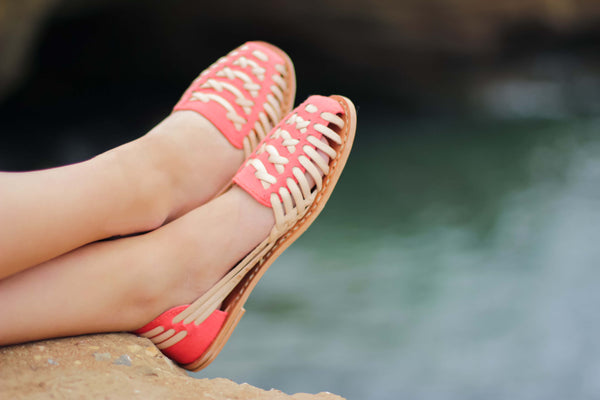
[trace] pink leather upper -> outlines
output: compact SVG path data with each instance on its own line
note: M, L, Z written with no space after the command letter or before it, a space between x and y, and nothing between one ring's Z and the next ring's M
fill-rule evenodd
M183 305L172 308L165 312L143 327L133 332L137 334L142 334L151 330L159 326L163 326L166 330L173 329L177 332L188 330L187 335L179 342L161 351L173 360L181 364L188 364L200 358L216 337L220 331L227 317L227 312L216 310L205 320L201 324L197 325L193 323L185 324L182 322L175 324L172 323L173 318L189 306Z
M243 148L243 139L254 126L257 121L269 94L271 86L275 84L271 76L280 74L275 68L276 64L286 65L285 60L277 53L261 43L255 42L249 42L233 51L206 70L191 84L173 110L190 110L200 113L214 124L236 148ZM232 84L242 93L245 98L254 102L250 114L247 114L243 107L236 102L237 96L227 89L217 90L213 88L199 88L210 79ZM200 92L219 96L232 106L236 114L247 120L240 130L236 128L233 122L227 118L228 110L217 101L212 100L205 102L193 98L194 92ZM251 92L244 88L245 81L238 77L231 79L226 76L217 76L218 72L226 68L242 72L254 83L261 86L254 97ZM255 63L260 67L266 69L262 80L252 72L254 67L250 64L245 66L233 64L242 57ZM257 50L266 55L268 59L266 62L252 53Z
M233 180L238 185L244 189L263 205L271 207L270 197L273 192L279 196L279 189L285 185L288 178L296 180L292 172L294 167L299 167L304 174L305 169L298 160L299 155L304 154L303 146L316 147L306 140L309 134L320 140L323 135L314 129L314 124L321 124L328 127L328 122L321 117L321 113L326 112L334 114L343 114L344 110L337 101L328 97L314 95L309 97L306 101L296 108L277 125L268 136L264 138L246 162L240 167ZM259 179L255 177L256 168L248 162L251 158L256 158L262 161L269 173L277 178L277 182L265 189ZM259 152L265 143L275 146L280 155L287 158L289 162L285 164L283 173L278 173L273 164L268 161L269 153L265 151ZM273 138L274 133L278 131L278 127L290 133L291 137L300 141L295 147L293 154L283 145L284 137ZM286 123L294 113L303 119L311 122L303 134L294 123L290 124ZM311 113L306 110L306 106L310 104L316 106L318 111Z

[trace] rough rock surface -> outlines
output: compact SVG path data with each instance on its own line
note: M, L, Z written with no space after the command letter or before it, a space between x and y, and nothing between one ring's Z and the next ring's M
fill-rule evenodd
M193 379L159 352L149 340L129 334L122 333L93 335L43 341L0 348L0 399L39 399L43 398L112 399L207 399L214 400L223 399L322 400L343 400L338 396L327 393L313 395L301 393L290 396L276 390L265 391L247 384L239 385L227 379Z

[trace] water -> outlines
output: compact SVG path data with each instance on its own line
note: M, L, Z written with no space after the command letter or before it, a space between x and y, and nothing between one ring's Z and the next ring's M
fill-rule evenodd
M329 391L351 399L577 399L596 398L600 392L600 320L599 316L600 204L600 120L488 122L376 124L362 123L354 154L327 208L310 230L279 258L257 287L247 305L248 311L220 356L208 369L193 375L200 377L225 377L267 389L274 387L289 393Z

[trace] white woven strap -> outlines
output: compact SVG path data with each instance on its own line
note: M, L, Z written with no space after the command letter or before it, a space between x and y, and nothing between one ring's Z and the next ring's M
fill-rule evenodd
M206 88L211 88L221 93L223 90L227 90L236 96L236 103L244 108L244 112L248 115L251 113L254 103L252 100L246 99L240 90L235 86L231 84L224 81L219 81L215 79L206 80L208 81L199 87L203 89Z
M221 68L222 64L230 62L234 65L244 69L245 71L224 67L215 74L218 79L209 79L197 89L212 89L218 92L228 91L235 96L235 103L241 106L246 116L250 115L255 104L253 100L257 97L261 89L261 84L254 82L250 75L254 76L262 83L265 79L267 70L259 64L269 61L269 56L260 50L255 50L249 55L240 55L240 51L236 50L221 58L201 74L200 78L216 68ZM289 72L284 64L275 64L275 68L278 73L270 76L274 83L270 87L258 119L243 140L243 150L247 158L256 146L273 128L278 123L282 116L282 104L285 100L285 93L288 89L285 78ZM244 126L248 121L244 115L239 115L226 98L215 93L206 93L200 90L195 90L189 100L206 102L214 100L227 110L226 118L230 120L238 132L242 130ZM242 80L243 91L229 81ZM248 46L244 45L239 50L247 50Z
M240 131L245 123L247 123L247 120L236 113L236 112L232 105L226 100L222 97L214 94L199 92L197 91L192 94L192 99L201 101L205 103L212 100L217 102L224 107L227 111L226 117L233 122L234 125L237 130Z
M254 61L243 56L240 57L232 63L243 68L247 68L248 66L252 67L252 72L260 81L264 81L266 69L259 66L259 64Z
M316 147L304 145L302 149L305 154L298 156L298 161L305 169L305 173L298 167L292 168L292 173L296 179L288 178L284 185L279 189L278 194L272 193L270 199L275 218L275 226L271 234L271 238L279 236L304 215L314 200L316 194L322 187L322 176L329 172L329 165L318 152L319 149L330 158L335 158L336 152L330 145L311 134L307 134L307 141ZM335 114L324 112L319 115L330 124L326 125L314 123L313 128L320 133L329 141L340 144L342 139L330 126L335 126L340 129L344 127L344 121ZM289 159L280 155L275 146L267 144L256 152L258 153L265 151L269 153L267 161L271 163L277 173L282 174L285 170L285 165L289 163ZM266 190L277 181L277 177L271 174L260 159L252 159L248 162L257 169L254 174ZM282 144L287 148L290 153L295 153L299 140L293 139L289 133L280 127L270 136L276 139L283 138ZM294 113L284 122L305 134L310 127L311 122ZM316 186L316 191L310 186L307 176L313 179ZM305 108L311 112L316 112L314 105L308 104Z

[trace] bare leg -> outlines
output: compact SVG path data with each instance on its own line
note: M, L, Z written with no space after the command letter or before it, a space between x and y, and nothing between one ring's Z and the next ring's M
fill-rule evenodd
M235 186L229 191L154 231L141 235L90 244L0 281L0 345L63 336L97 332L130 331L141 327L166 310L176 305L189 304L210 289L233 266L268 236L275 222L272 209L263 206L242 189ZM313 178L306 174L310 187L314 186ZM326 163L329 157L319 151Z
M139 328L170 307L190 303L214 285L233 265L267 236L274 223L271 209L261 205L241 189L235 187L224 195L164 226L147 234L91 244L0 281L0 345L60 336L109 331L129 331Z
M229 181L243 160L242 152L232 146L205 118L191 111L180 111L171 115L145 136L84 162L59 168L25 173L0 173L0 279L91 242L116 235L125 235L154 229L209 200Z

